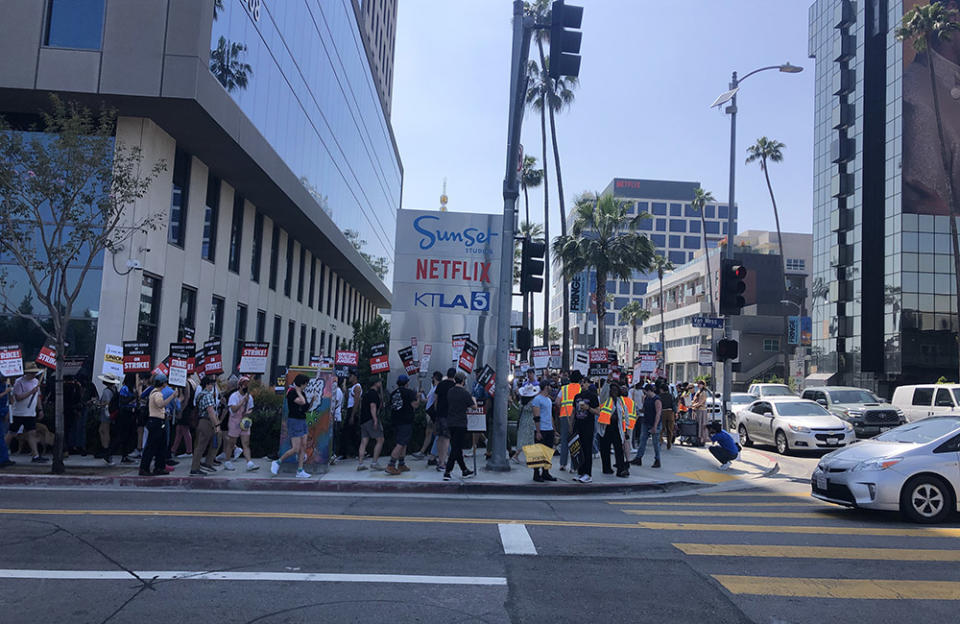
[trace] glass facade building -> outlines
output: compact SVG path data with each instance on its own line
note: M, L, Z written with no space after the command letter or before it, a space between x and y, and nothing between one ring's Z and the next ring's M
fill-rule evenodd
M955 279L952 267L949 213L940 159L927 62L933 61L935 70L949 85L938 85L943 101L955 106L951 90L960 59L947 59L936 52L915 57L911 44L897 41L895 33L906 10L923 3L919 0L817 0L809 10L809 54L816 62L813 236L813 369L819 380L866 387L888 397L897 384L936 381L940 375L957 378L957 316ZM960 119L951 109L946 109L948 133Z

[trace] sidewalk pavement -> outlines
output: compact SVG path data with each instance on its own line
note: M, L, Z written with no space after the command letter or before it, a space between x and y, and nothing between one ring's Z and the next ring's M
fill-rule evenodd
M25 454L12 457L18 463L0 471L0 486L180 488L233 491L254 491L424 493L509 494L537 495L630 494L657 493L706 487L768 476L778 470L776 458L764 452L746 448L728 471L719 471L718 464L706 449L675 446L671 450L662 449L662 468L652 468L653 455L652 448L645 453L646 464L642 467L630 466L630 477L624 478L602 474L601 461L595 457L593 464L593 484L582 484L574 480L575 474L559 470L556 455L551 473L559 480L553 483L537 483L532 480L532 469L510 461L510 472L487 472L482 448L477 450L477 475L462 481L459 477L459 468L454 468L452 481L442 481L442 474L424 460L406 459L411 470L395 476L380 470L357 470L357 460L345 460L331 466L325 474L315 474L309 479L294 479L295 464L285 465L276 477L270 473L270 462L267 458L253 460L259 469L247 472L245 460L234 461L235 471L225 471L221 465L217 472L201 477L189 476L190 457L180 458L173 472L166 476L138 477L138 463L132 464L109 466L102 460L89 456L71 456L65 460L66 475L50 475L50 464L33 464ZM389 457L380 458L381 467L386 468ZM472 471L474 458L466 457L467 465Z

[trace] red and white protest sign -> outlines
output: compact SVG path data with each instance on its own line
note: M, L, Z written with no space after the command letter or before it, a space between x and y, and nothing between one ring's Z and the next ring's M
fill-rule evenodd
M384 373L388 373L390 369L388 352L386 343L379 343L371 347L370 369L372 374Z
M338 378L347 378L351 368L355 369L358 365L359 361L359 352L355 351L337 350L335 354L335 360L334 369Z
M170 344L169 371L169 384L174 387L182 388L186 386L187 382L188 368L188 359L195 354L195 348L194 344L175 343Z
M478 381L489 395L493 396L495 391L495 371L488 365L485 364L478 375Z
M545 346L540 346L531 348L531 358L533 362L533 367L538 370L543 370L548 369L550 357L549 347Z
M476 357L479 349L479 345L468 338L464 342L458 362L458 368L459 368L469 374L473 371L476 361Z
M6 378L18 377L23 375L23 366L22 351L20 345L6 345L0 347L0 375Z
M47 345L42 348L36 360L37 364L48 368L52 370L56 370L56 349L51 345Z
M221 342L220 338L206 341L203 346L204 355L203 364L203 372L206 374L219 374L223 373Z
M432 345L426 344L423 348L423 353L419 361L419 372L424 373L429 372L429 367L432 354Z
M550 345L550 368L560 369L562 363L561 350L559 345Z
M152 369L151 365L150 344L146 342L123 341L123 367L124 373L129 373L150 372Z
M415 374L420 368L413 358L413 346L409 346L397 351L400 357L405 371L408 375Z
M458 362L461 356L463 347L466 341L470 339L470 334L463 333L465 334L456 334L452 336L452 362Z
M161 375L169 376L169 356L159 363L151 372L152 375L163 374Z
M238 368L240 373L255 374L265 374L267 369L267 364L269 349L269 343L265 342L244 342L242 347L240 360Z

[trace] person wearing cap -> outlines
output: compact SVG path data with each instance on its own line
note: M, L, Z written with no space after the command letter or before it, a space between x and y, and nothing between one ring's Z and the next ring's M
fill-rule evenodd
M40 379L41 371L33 362L24 366L24 374L15 382L11 393L13 400L11 411L13 419L10 431L14 435L20 432L21 427L26 436L32 455L32 463L44 463L50 460L40 455L36 430L37 412L38 406L41 402Z
M409 470L405 463L406 450L412 434L412 428L414 416L414 411L420 404L420 398L417 392L410 388L406 387L409 381L409 377L402 373L397 379L397 387L390 396L392 422L395 429L395 445L391 453L389 464L385 470L388 474L397 475Z
M108 465L114 465L108 453L111 447L111 437L110 433L111 421L118 417L119 405L119 387L122 381L120 377L112 373L106 373L96 377L103 383L104 387L96 404L99 408L99 426L98 430L101 444L105 454L104 458ZM128 458L126 463L133 463Z
M215 377L207 375L200 382L200 388L195 397L198 420L195 443L192 457L190 475L195 476L203 476L207 472L216 472L214 464L217 448L213 441L215 432L219 426L219 418L215 393L216 381Z
M225 451L224 469L229 471L236 470L231 458L235 458L234 450L239 437L243 451L243 455L247 461L246 470L251 471L259 470L259 466L253 462L250 449L251 423L250 416L253 412L254 404L253 398L249 393L250 378L242 375L237 381L237 390L231 394L228 403L228 436Z
M545 378L540 384L540 391L530 402L534 426L535 442L553 449L554 444L554 433L552 420L553 402L550 397L551 385ZM533 468L533 480L537 482L556 481L557 479L551 475L548 468Z
M147 399L148 411L148 417L146 425L148 436L142 455L139 472L140 476L155 476L167 474L165 449L166 445L165 425L167 408L174 400L178 399L180 394L179 390L175 390L164 397L164 389L168 387L168 380L166 375L158 372L154 377L153 387ZM151 472L151 463L155 464Z
M574 409L573 416L575 433L579 436L580 452L577 481L584 483L592 483L592 475L593 446L595 435L595 422L600 412L600 405L596 385L591 383L574 397Z

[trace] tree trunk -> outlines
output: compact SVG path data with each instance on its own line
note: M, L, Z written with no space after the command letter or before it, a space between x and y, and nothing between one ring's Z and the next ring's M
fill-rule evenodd
M544 174L543 178L544 198L544 238L545 242L543 284L543 319L544 345L548 334L550 312L549 297L550 286L549 235L549 203L547 157L546 118L546 110L549 105L549 101L545 93L542 94L541 123L542 157ZM542 80L550 81L545 68L541 66Z
M956 312L960 312L960 241L958 241L956 199L949 157L944 135L938 94L936 87L936 81L932 55L928 51L927 62L936 118L943 167L949 190L950 228L954 266L954 274L956 289L956 302L957 308ZM960 380L960 331L957 335L958 365L958 380ZM933 46L932 36L927 37L928 50L932 50Z
M597 348L606 348L605 337L606 324L605 321L606 295L606 272L597 271L597 288L596 293L597 325L598 329L597 344Z
M701 225L703 241L704 253L706 264L706 271L707 273L706 280L708 288L711 314L715 316L716 314L715 302L713 290L713 278L710 264L708 243L706 234L706 224L704 212L704 206L700 206Z
M63 474L65 470L63 458L64 436L64 428L65 424L64 411L63 382L63 367L65 344L65 340L63 336L66 327L58 326L58 338L56 342L55 396L55 412L54 425L55 429L54 448L54 454L52 464L52 474Z
M552 105L549 109L549 116L551 132L551 136L557 181L560 217L561 236L567 236L567 222L559 150L557 140L555 118L555 112ZM565 276L562 276L562 345L561 349L562 359L562 368L565 370L569 368L570 360L569 346L570 338L569 299L569 283ZM542 41L537 41L542 65L544 64L544 55Z
M521 297L522 297L523 308L521 325L533 331L529 311L532 304L532 295L529 293L522 293ZM527 185L523 182L522 186L524 195L525 213L525 220L528 228L530 227L529 198Z
M766 158L762 158L761 163L772 204L773 209L778 240L778 246L780 254L784 293L784 298L789 299L787 296L787 285L785 265L785 259L782 241L781 231L777 206L768 173ZM789 370L788 321L788 315L784 315L784 319L783 341L781 351L783 358L784 381L787 383L789 375ZM727 242L732 245L732 240Z
M660 290L660 318L661 322L660 335L660 339L662 354L662 373L666 378L667 362L666 357L665 334L664 314L665 302L663 288L663 272L658 270L658 275Z

